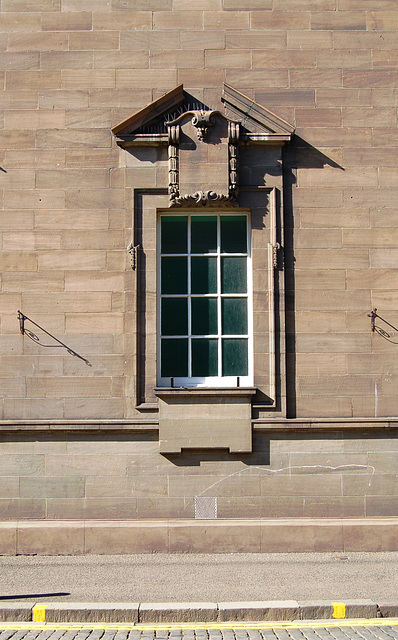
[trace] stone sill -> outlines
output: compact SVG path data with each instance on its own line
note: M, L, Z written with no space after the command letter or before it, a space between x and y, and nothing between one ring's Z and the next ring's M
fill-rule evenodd
M227 397L232 396L249 397L255 395L257 389L250 387L228 387L230 388L222 387L158 387L154 389L155 395L159 397L180 396L194 396L198 397L225 396Z

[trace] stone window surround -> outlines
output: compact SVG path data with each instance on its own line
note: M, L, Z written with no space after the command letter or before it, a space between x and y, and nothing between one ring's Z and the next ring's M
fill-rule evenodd
M160 388L156 387L156 306L153 302L156 297L156 231L157 219L160 212L172 213L167 204L167 190L163 188L136 188L134 192L134 246L138 247L137 254L136 285L137 307L136 320L137 352L136 361L137 365L136 376L136 409L140 412L158 412L158 398L161 394ZM275 318L278 305L275 281L280 264L278 254L281 244L278 239L282 239L277 226L277 219L279 215L279 196L278 189L265 187L256 188L244 187L240 189L249 196L254 195L264 200L263 207L268 210L269 224L268 244L266 249L268 305L267 314L269 349L263 356L267 361L267 367L269 371L269 384L266 391L266 403L253 400L253 408L269 410L275 412L278 406L277 359L280 355L280 347L277 343L281 336L277 334ZM230 395L231 388L216 387L214 391L221 395ZM148 273L152 274L152 291L148 293L148 283L146 277ZM200 389L190 388L189 392L192 396L200 395ZM234 212L251 213L249 208L235 208ZM184 394L185 390L173 389L173 394ZM253 274L259 268L253 258ZM212 389L206 386L206 392L211 393ZM146 199L151 203L148 207L145 203ZM253 387L255 393L257 388L255 383Z

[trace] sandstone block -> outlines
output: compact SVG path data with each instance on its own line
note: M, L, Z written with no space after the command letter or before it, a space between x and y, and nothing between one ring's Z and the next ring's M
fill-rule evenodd
M260 550L260 526L259 522L252 522L244 523L234 520L220 522L216 520L198 521L193 520L192 522L175 522L169 529L169 547L170 551L180 551L184 550L194 552L221 553L227 553L233 550L244 552L255 552Z
M65 130L58 130L42 129L37 132L37 144L42 148L59 148L82 147L94 148L103 147L111 147L111 142L109 131L100 129L83 131L77 135L75 131Z
M152 11L143 11L135 10L130 12L122 11L113 11L109 13L99 12L93 12L93 31L107 31L112 30L119 31L126 30L133 31L152 30ZM164 15L172 15L171 12L164 12ZM173 11L173 15L177 15L175 11ZM95 48L103 48L101 47L92 47ZM153 15L156 16L156 11Z
M64 12L85 11L99 11L110 12L111 10L112 0L64 0L62 8Z
M0 498L0 514L1 520L37 519L44 519L46 511L46 500L30 499L6 499Z
M58 109L61 108L85 108L89 106L89 90L63 91L60 90L52 91L39 92L39 104L40 108ZM72 146L68 144L65 145L60 142L57 147Z
M148 9L148 4L147 0L112 0L112 9L116 11L144 10ZM160 10L168 11L172 9L172 0L151 0L151 9L154 11L162 11Z
M116 72L116 88L120 89L127 88L148 89L154 86L158 86L168 88L177 84L177 71L173 70L154 70L156 69L145 70L141 69L133 70L118 69Z
M350 107L357 106L372 106L372 94L371 89L365 88L355 90L346 88L340 89L319 88L317 91L317 106L322 107L339 107L346 106Z
M63 33L45 33L41 32L37 33L28 33L10 33L8 36L8 51L64 51L68 49L68 35Z
M69 90L70 89L105 88L115 88L115 70L110 69L88 70L66 69L62 69L61 88Z
M215 50L211 50L205 51L205 67L208 69L217 69L221 67L228 69L251 69L251 52L248 50L240 50L234 49L232 50L227 50L223 51Z
M323 12L319 10L311 13L311 29L330 30L336 31L339 30L356 30L365 31L366 29L367 16L365 11L335 11Z
M332 31L323 30L322 33L316 31L304 30L289 30L287 33L287 45L289 49L294 49L298 50L302 49L315 50L323 50L321 49L329 50L333 48Z
M39 54L35 51L27 53L23 52L19 53L3 52L2 55L0 65L0 70L9 70L14 69L18 70L27 69L39 69L40 61Z
M203 21L205 33L208 30L214 30L221 31L225 29L240 29L245 30L249 28L250 20L250 14L231 11L226 12L225 10L217 10L217 5L212 5L207 11L206 9L203 15L204 23ZM185 2L188 0L182 0Z
M48 522L20 522L18 525L18 542L17 553L23 555L29 554L74 555L84 553L84 523L79 522L67 523ZM46 621L51 620L52 607L50 603L46 608ZM54 606L62 608L63 603L58 603ZM47 614L47 609L49 609L49 614Z
M41 24L42 31L69 31L92 30L92 15L90 11L79 12L51 13L43 14Z
M97 50L119 50L119 36L118 31L107 31L103 30L101 31L92 31L88 32L84 31L76 32L71 32L69 35L69 49L72 50L82 51L86 50L90 51Z
M315 53L310 51L261 51L253 50L252 54L253 60L253 69L284 68L292 69L297 68L303 68L307 69L315 66ZM327 126L332 126L330 120Z
M47 501L47 518L53 520L74 519L81 520L89 519L98 520L130 520L136 518L136 508L137 500L134 498L125 499L121 505L120 499L55 499L49 498Z
M36 31L40 30L41 22L41 15L39 12L29 13L16 12L12 11L13 12L3 12L0 16L0 27L3 32L12 31Z
M73 420L82 420L91 419L95 421L100 414L103 419L114 420L122 420L124 417L124 406L125 402L123 398L114 398L110 397L92 399L81 399L75 398L71 399L65 398L65 418ZM86 349L86 356L89 352Z
M256 100L263 104L271 105L276 107L285 106L294 106L294 107L315 105L315 90L296 90L289 89L281 90L275 89L277 90L270 91L260 90L255 92Z
M37 415L44 415L49 419L62 419L64 416L64 401L55 399L33 399L25 398L22 404L20 399L9 398L4 400L4 419L8 420L37 419Z
M127 68L131 69L132 67L136 69L149 67L149 51L131 51L128 55L128 57L124 51L94 51L94 69L110 69L114 70L118 69ZM169 53L163 52L164 56ZM151 61L152 59L152 52L151 54Z
M257 89L273 87L288 87L288 70L261 70L257 69L248 71L231 69L226 71L227 82L233 86L240 86L244 88L252 87L254 83Z
M20 90L33 89L37 90L52 89L59 89L61 86L61 71L45 71L33 69L28 71L8 71L6 75L6 90Z
M2 4L2 11L19 12L60 12L60 0L36 0L14 0L4 0L4 7Z

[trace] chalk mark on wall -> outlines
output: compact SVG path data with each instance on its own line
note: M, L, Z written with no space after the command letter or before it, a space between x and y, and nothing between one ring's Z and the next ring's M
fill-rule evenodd
M288 471L288 472L299 470L304 473L312 469L320 470L326 472L335 472L353 470L364 470L370 472L372 476L376 471L375 467L369 465L353 464L351 465L348 464L344 465L333 466L325 465L292 466L271 470L273 469L265 469L261 467L251 467L248 469L239 470L221 478L214 483L210 485L196 496L199 497L222 482L234 476L239 475L248 471L257 470L269 475L282 473Z

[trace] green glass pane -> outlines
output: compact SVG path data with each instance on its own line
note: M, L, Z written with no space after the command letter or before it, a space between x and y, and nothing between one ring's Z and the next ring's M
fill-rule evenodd
M222 303L222 331L223 335L236 335L247 334L248 330L247 311L247 298L227 298L222 298L221 305Z
M165 216L161 218L161 251L163 254L178 253L187 253L187 236L188 220L187 216Z
M171 336L176 335L187 335L188 331L188 311L187 298L163 298L161 301L161 331L162 335L167 335Z
M192 216L191 221L191 253L200 253L217 252L217 216Z
M161 294L182 294L187 293L187 257L161 257Z
M210 335L215 334L216 336L218 332L217 315L217 298L210 298L204 297L202 298L191 298L191 331L193 335Z
M188 377L188 339L161 339L161 377Z
M238 339L222 339L222 376L243 376L248 375L248 343L247 339L236 338Z
M217 257L191 257L191 292L196 294L217 293Z
M221 293L247 293L247 257L221 257Z
M247 221L246 216L221 216L221 252L228 253L247 253Z
M198 377L218 376L218 347L216 339L192 339L192 376Z

